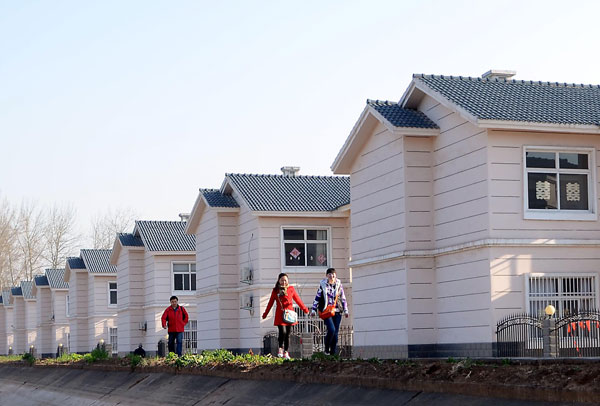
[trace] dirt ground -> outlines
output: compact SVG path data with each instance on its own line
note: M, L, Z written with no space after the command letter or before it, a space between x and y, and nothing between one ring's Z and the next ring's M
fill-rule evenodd
M234 379L277 380L311 383L338 384L386 389L455 393L484 396L493 396L520 399L591 402L600 404L600 359L528 360L474 360L470 359L412 360L297 360L279 365L257 365L249 363L204 365L178 368L166 365L159 360L149 360L148 365L135 367L135 372L169 372L177 374L195 374L226 377ZM126 359L104 361L95 364L75 363L69 367L112 370L132 370ZM37 366L44 367L44 361L38 361Z

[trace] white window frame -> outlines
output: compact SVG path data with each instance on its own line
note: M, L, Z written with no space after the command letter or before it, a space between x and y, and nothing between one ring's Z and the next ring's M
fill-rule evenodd
M65 298L66 300L65 305L66 303L66 316L67 318L70 317L70 296L68 293Z
M598 219L597 212L597 205L595 148L585 147L534 146L524 146L522 159L523 165L523 207L524 219L537 220L566 220L595 221ZM588 176L588 210L565 210L529 209L528 172L545 173L586 173ZM527 168L526 157L527 152L536 152L573 153L588 154L588 170L574 170L554 168ZM556 197L560 199L560 195Z
M181 296L191 295L195 295L197 290L197 280L196 283L196 289L191 291L191 275L193 274L195 280L197 275L196 270L197 264L193 261L171 261L171 270L170 274L172 295L176 295ZM190 290L175 290L175 286L174 275L175 275L174 266L176 264L185 264L189 265L188 269L190 274ZM192 273L191 269L191 265L194 265L195 269Z
M183 341L184 347L187 341L189 344L189 353L196 354L198 353L198 339L197 320L190 319L188 323L185 326L183 336ZM186 348L182 351L185 352Z
M594 294L593 298L594 304L591 308L598 309L599 291L599 277L598 273L529 273L525 275L525 292L526 294L525 299L526 313L530 313L532 299L530 291L530 277L543 278L587 278L592 277L594 281L593 288L594 286ZM563 302L567 300L575 300L572 296L563 296L561 291L557 297L551 297L547 296L549 301ZM556 309L556 317L561 317L562 306ZM538 316L537 314L532 316Z
M109 343L111 344L111 348L112 354L118 354L118 327L109 327Z
M113 308L117 307L118 305L118 286L117 281L110 281L108 282L107 283L107 299L108 307ZM113 304L111 304L111 291L115 291L117 294L117 303ZM115 289L111 289L110 286L111 283L117 284L117 286Z
M282 225L280 228L280 241L281 263L281 269L288 269L303 272L323 272L327 269L332 267L332 237L331 226L293 225ZM313 243L318 241L325 242L327 246L327 261L328 265L322 266L309 266L305 265L301 266L292 266L286 265L286 255L284 233L285 229L308 230L327 230L327 240L304 240L304 243L309 242ZM301 241L299 240L287 240L290 241ZM305 262L306 260L306 254L305 256Z

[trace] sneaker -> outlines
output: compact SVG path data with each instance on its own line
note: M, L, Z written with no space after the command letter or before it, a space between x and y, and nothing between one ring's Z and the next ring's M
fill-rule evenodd
M277 356L278 358L282 358L284 355L283 348L279 348Z
M289 360L291 359L288 352L289 351L285 351L284 355L283 356L284 359Z

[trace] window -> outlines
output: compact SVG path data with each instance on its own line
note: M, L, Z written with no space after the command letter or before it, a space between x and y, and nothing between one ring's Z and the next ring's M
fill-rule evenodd
M525 148L525 217L536 219L594 219L594 203L593 196L595 196L592 175L592 150L565 149L561 150L553 150L541 147L535 148Z
M586 310L595 309L597 301L596 286L596 279L595 275L560 276L558 275L539 275L533 274L528 277L527 287L529 312L533 315L543 315L546 306L552 304L556 309L556 317L560 317L576 313L581 310Z
M183 339L184 349L183 353L188 353L197 354L197 320L191 320L186 325L184 329Z
M67 352L71 353L71 337L70 333L66 333L67 348Z
M111 346L112 350L112 354L117 354L118 352L117 341L118 343L118 330L115 326L115 328L109 328L109 342Z
M329 267L329 243L328 239L329 229L283 228L283 256L285 259L284 264L288 267Z
M70 315L70 295L66 295L66 317L69 317Z
M173 277L173 290L176 292L191 292L196 290L196 263L172 263Z
M109 295L109 306L116 306L117 304L117 283L115 282L110 282L108 283Z

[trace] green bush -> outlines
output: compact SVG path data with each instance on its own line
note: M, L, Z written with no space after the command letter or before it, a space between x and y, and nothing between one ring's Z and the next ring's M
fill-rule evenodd
M146 361L142 356L133 354L129 354L124 358L127 358L129 362L132 369L132 370L136 368L137 366L141 366L146 365Z
M98 347L91 351L91 355L94 360L94 361L105 360L109 358L109 355L107 351L102 347Z
M30 365L33 365L36 361L35 357L31 354L29 353L25 353L22 355L22 359Z
M83 355L75 353L66 353L56 358L56 362L77 362L83 359L84 357Z

